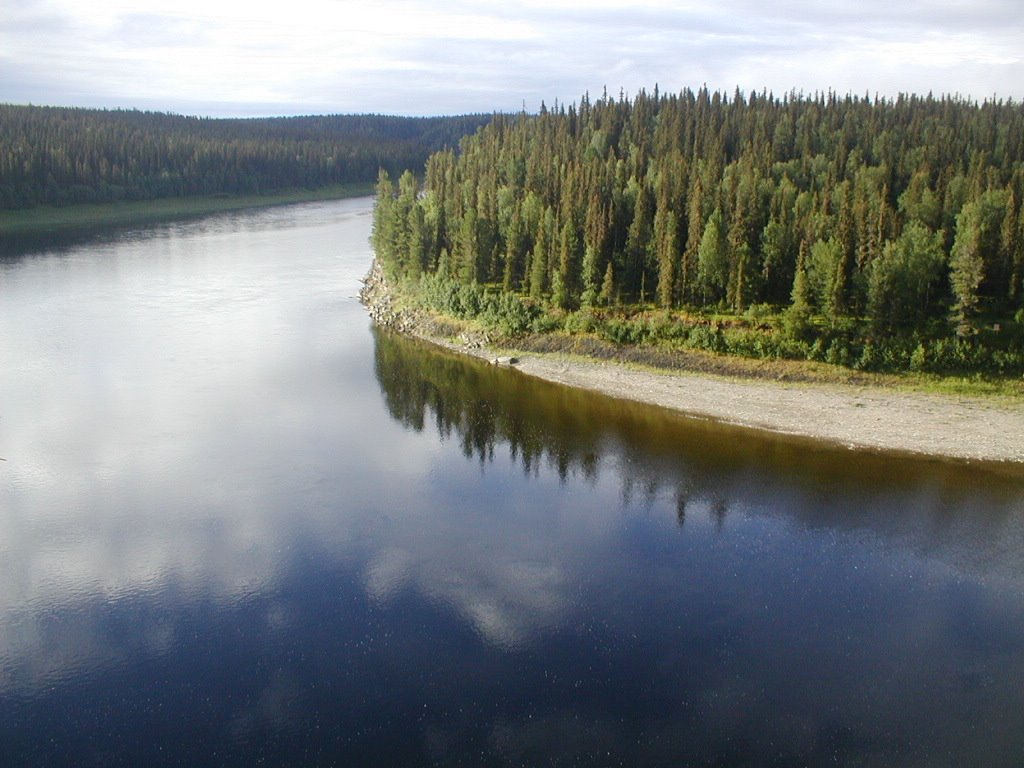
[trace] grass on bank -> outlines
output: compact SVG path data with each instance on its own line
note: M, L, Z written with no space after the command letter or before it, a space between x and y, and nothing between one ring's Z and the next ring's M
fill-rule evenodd
M782 329L781 317L761 316L755 318L695 316L632 308L561 311L516 297L432 275L400 285L395 297L399 304L430 312L439 335L453 337L461 333L486 337L489 346L511 353L558 354L593 360L609 360L640 368L788 382L895 389L948 396L969 396L1004 400L1017 405L1024 401L1024 378L1018 375L917 370L885 370L882 353L832 346L818 350L803 342L794 343ZM912 347L890 350L879 344L884 353L912 358L919 350ZM920 345L931 356L934 347Z
M360 183L309 189L291 190L273 194L236 196L226 195L102 203L81 204L64 207L45 206L18 210L0 210L0 236L29 235L57 233L95 227L140 225L193 217L214 213L287 204L372 195L373 183Z

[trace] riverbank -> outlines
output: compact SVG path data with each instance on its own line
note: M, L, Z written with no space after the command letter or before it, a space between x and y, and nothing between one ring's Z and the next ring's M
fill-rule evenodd
M0 236L16 236L20 237L59 233L99 227L144 225L242 209L362 196L372 194L373 183L338 185L316 189L302 189L264 195L218 196L176 198L73 205L65 207L42 206L34 208L14 210L0 210Z
M1024 463L1024 401L919 393L858 384L846 385L728 377L702 372L664 371L557 353L522 352L494 348L486 337L452 334L452 330L423 312L398 308L378 265L373 265L360 296L375 322L448 348L488 359L512 363L521 373L619 398L651 404L744 427L798 436L859 449L902 452L961 460Z

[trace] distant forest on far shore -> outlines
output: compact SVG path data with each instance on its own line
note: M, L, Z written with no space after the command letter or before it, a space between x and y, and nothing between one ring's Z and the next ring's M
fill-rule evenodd
M152 112L27 106L0 104L0 209L198 196L266 194L285 190L374 181L382 168L396 176L406 169L421 169L431 152L457 146L461 138L493 119L488 115L418 118L375 115L340 115L242 119L211 119Z

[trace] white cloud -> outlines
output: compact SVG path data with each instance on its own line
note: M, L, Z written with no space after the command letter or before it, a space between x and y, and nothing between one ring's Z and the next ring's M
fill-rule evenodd
M371 4L337 0L295 0L291 3L146 0L103 0L85 5L67 0L35 3L12 1L0 33L0 101L104 106L134 106L204 114L274 114L316 112L378 112L422 114L537 108L541 100L575 101L584 91L636 92L640 87L674 90L706 84L717 89L879 92L957 92L977 97L1024 97L1024 24L1014 1L815 4L796 0L768 5L742 0L721 3L650 1L627 5L617 1L422 2L418 0L385 0Z

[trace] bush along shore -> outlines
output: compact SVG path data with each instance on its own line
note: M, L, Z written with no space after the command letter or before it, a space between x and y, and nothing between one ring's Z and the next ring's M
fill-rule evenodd
M728 423L862 449L892 451L972 461L996 462L1016 473L1024 466L1024 400L1017 396L991 398L909 391L889 386L896 379L829 366L795 365L786 361L772 363L692 351L658 352L642 345L619 345L585 334L527 332L513 339L496 326L443 314L431 307L430 291L418 291L407 283L397 292L376 260L365 278L360 297L372 319L383 327L498 364L511 364L524 374L629 400L646 403Z
M771 319L750 311L742 316L713 317L652 309L594 307L568 311L507 292L459 282L440 273L424 274L414 280L393 276L390 282L399 292L393 299L384 267L377 260L366 279L364 301L379 324L433 340L459 335L463 346L489 345L524 352L573 354L596 359L649 366L653 368L775 380L864 385L920 389L959 394L1002 394L1012 399L1024 397L1024 380L1014 375L984 375L974 370L965 376L961 367L943 358L943 349L960 350L946 355L963 357L969 348L978 357L980 349L967 340L939 340L927 347L898 343L856 346L836 341L829 344L794 341Z

